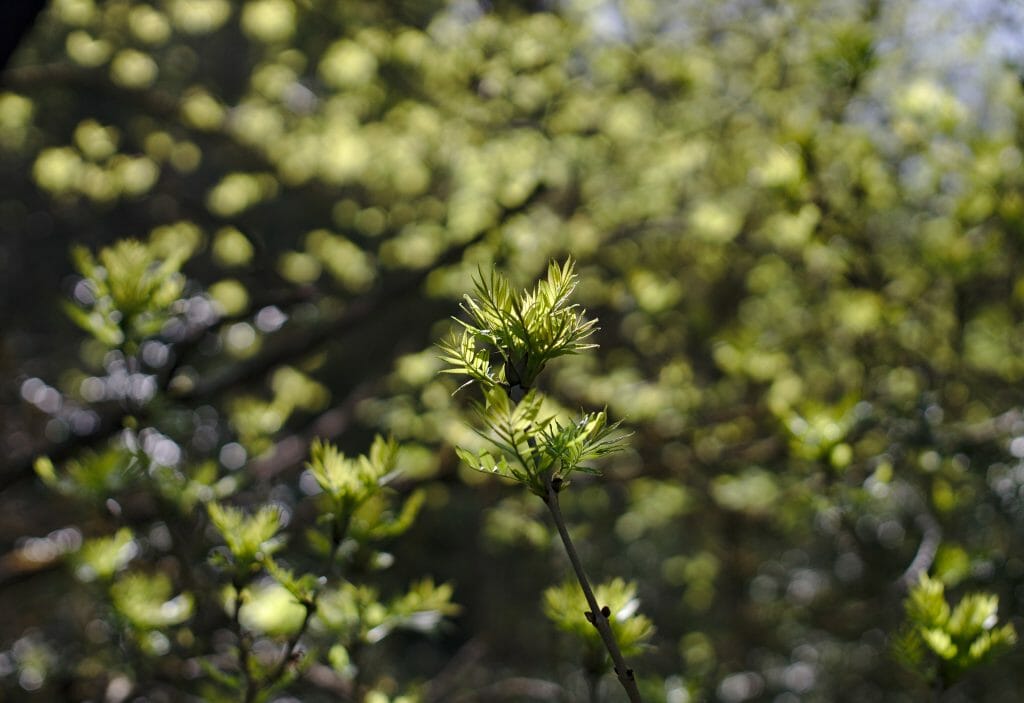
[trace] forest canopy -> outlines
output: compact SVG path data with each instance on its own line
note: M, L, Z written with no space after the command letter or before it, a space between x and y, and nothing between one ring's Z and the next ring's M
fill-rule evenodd
M51 0L0 75L0 458L0 688L4 700L622 701L593 620L607 617L646 701L1013 701L1024 687L1024 661L1016 643L1024 592L1024 70L998 41L1024 24L999 3L839 1L605 1ZM491 451L472 406L525 421L509 449L544 458L524 485ZM585 603L543 498L566 459L563 513L607 616ZM486 394L443 371L464 354ZM596 437L618 450L584 455ZM538 334L573 343L532 348Z

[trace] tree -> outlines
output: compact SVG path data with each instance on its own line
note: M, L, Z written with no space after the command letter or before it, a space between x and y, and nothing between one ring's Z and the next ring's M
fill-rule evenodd
M639 585L634 596L658 630L636 665L644 700L913 700L936 685L935 668L912 674L892 649L924 621L904 618L907 593L928 573L953 613L968 590L999 597L996 627L1020 624L1021 347L1021 84L1013 69L982 57L953 66L921 66L907 40L916 5L876 3L467 3L54 1L0 79L1 272L4 278L0 450L7 457L2 568L4 683L13 695L200 695L189 639L227 642L218 671L249 672L228 650L257 628L237 627L240 601L175 600L185 592L204 592L238 566L229 547L217 572L205 561L236 524L276 525L255 507L272 501L292 522L275 524L298 546L312 518L316 438L348 458L366 453L377 433L395 438L401 476L375 505L398 522L411 495L425 496L412 529L347 553L371 604L396 605L425 574L453 586L460 613L433 600L435 639L398 635L318 670L285 663L279 674L307 698L335 695L355 667L366 674L364 694L440 700L589 695L577 644L548 644L540 594L569 572L532 502L463 466L452 448L473 443L457 381L442 374L436 350L475 274L503 270L517 289L532 285L551 260L577 260L576 301L601 321L594 352L552 360L537 383L557 409L602 408L632 434L628 450L605 458L600 483L577 479L561 508L597 581L619 575ZM1022 684L1018 650L943 682L945 700L1011 700ZM124 654L166 645L185 663L169 678ZM293 629L252 639L270 669L276 673ZM317 549L282 565L256 560L261 580L279 566L300 574ZM119 581L123 560L148 569L146 580ZM164 621L146 620L136 603L158 604ZM296 602L313 603L311 585L294 584ZM231 506L240 512L196 512L201 504ZM948 78L971 70L970 91ZM207 584L186 587L191 570Z

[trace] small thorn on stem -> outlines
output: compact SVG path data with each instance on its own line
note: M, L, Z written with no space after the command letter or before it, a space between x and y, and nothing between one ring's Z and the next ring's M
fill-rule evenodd
M588 622L593 623L595 622L595 618L594 613L588 610L584 612L584 615Z

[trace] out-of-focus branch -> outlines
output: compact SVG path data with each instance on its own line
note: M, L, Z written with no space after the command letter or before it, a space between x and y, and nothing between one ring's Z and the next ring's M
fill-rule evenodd
M453 246L429 266L415 270L394 272L375 290L353 301L334 318L301 333L295 333L268 348L264 353L224 369L186 390L170 396L173 401L188 405L211 402L226 391L262 378L277 366L313 353L326 343L355 332L376 318L378 311L399 305L410 296L416 295L429 275L440 266L451 265L460 261L467 248L479 242L486 233L480 233L469 240ZM128 416L145 416L145 409L129 411L123 408L102 417L94 430L39 449L12 462L13 468L0 474L0 492L33 475L33 462L37 456L46 455L56 463L66 460L83 449L96 447L119 432ZM529 208L548 190L542 183L519 204L504 211L503 220Z
M46 0L20 0L16 2L5 2L0 13L0 55L0 69L5 67L24 38L28 34L37 18L46 5Z
M561 703L572 700L567 691L560 685L547 680L522 677L510 677L478 689L461 694L450 699L454 703L472 703L478 701L508 700L525 698L554 701Z
M56 463L63 462L83 450L96 447L122 430L128 416L145 417L146 408L120 406L99 414L99 422L90 432L83 434L74 434L63 440L38 448L24 456L15 459L11 464L14 468L0 475L0 493L14 484L32 475L32 466L36 456L46 456ZM238 315L222 317L191 332L182 340L172 343L172 361L157 374L157 388L160 393L166 392L170 382L180 366L208 334L226 325L248 318L249 313ZM311 289L301 289L288 292L272 300L268 299L254 306L277 305L285 307L311 299L312 293Z
M486 646L480 639L472 639L461 647L438 674L427 683L423 696L424 703L437 703L448 700L462 682L463 686L468 674L483 658L486 652Z
M355 388L342 403L321 414L304 430L275 441L275 445L268 455L255 460L249 464L249 472L258 480L269 480L301 464L307 458L311 441L315 438L332 439L342 434L349 424L356 406L362 400L370 395L375 385L371 382L366 382Z
M922 533L921 542L911 562L898 580L898 586L903 590L908 590L918 582L922 574L927 572L933 564L942 540L942 529L938 522L930 513L925 511L920 513L915 520Z
M41 555L33 554L29 548L21 547L14 549L0 557L0 589L2 589L46 572L56 570L64 563L64 552L54 550Z
M154 88L129 88L120 86L111 81L107 74L101 70L85 68L66 62L23 66L0 72L0 84L8 89L24 92L37 91L56 86L71 87L89 91L94 94L110 97L136 107L157 118L176 121L183 127L189 126L181 120L181 100L174 94ZM225 129L202 130L202 132L229 140L233 147L237 147L249 160L268 170L276 171L276 167L264 153L245 144Z

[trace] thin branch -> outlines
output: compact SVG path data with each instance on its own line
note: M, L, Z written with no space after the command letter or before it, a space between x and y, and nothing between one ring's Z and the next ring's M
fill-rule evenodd
M448 661L442 670L432 679L426 683L423 695L423 703L438 703L449 700L456 687L460 682L465 684L465 679L483 658L486 652L486 646L480 639L471 639L456 652Z
M28 547L19 547L12 550L0 557L0 590L32 578L37 575L56 570L64 564L67 552L56 549L41 556L34 555Z
M573 543L560 509L558 494L559 485L548 476L545 480L547 491L544 501L549 509L574 571L590 609L585 615L597 630L612 659L616 676L632 703L643 703L638 689L633 669L628 667L611 629L608 609L598 604L588 577Z
M250 474L260 480L269 481L294 468L302 465L308 455L310 444L314 438L331 439L338 437L347 429L358 403L372 394L379 384L373 382L366 382L353 389L342 402L319 415L304 430L276 440L272 449L267 455L256 459L247 466Z
M921 542L911 562L898 580L897 585L904 591L909 591L920 579L922 573L926 573L931 567L937 555L942 539L942 529L937 520L929 512L925 511L919 514L915 521L922 532Z
M258 688L257 683L252 674L249 649L246 641L247 637L240 619L240 613L243 601L243 591L245 584L236 578L233 587L235 592L234 605L231 621L232 628L238 641L238 664L245 683L243 694L243 703L251 703L255 698Z
M376 319L375 313L384 306L394 304L402 297L416 293L427 278L437 267L456 263L461 259L466 249L478 243L484 236L483 232L468 240L452 247L430 266L403 274L395 274L397 280L355 301L333 320L312 331L274 347L264 354L230 367L207 381L171 398L176 402L185 403L208 402L220 394L239 385L261 378L278 365L315 352L321 345ZM83 450L101 445L120 431L130 414L124 407L103 415L93 430L85 435L74 435L63 441L40 448L13 461L12 468L0 474L0 493L34 475L34 460L40 456L47 456L55 463L61 463ZM524 201L503 211L503 220L528 209L547 192L547 187L540 183Z
M317 609L314 598L314 602L307 602L302 604L305 610L304 618L299 628L289 639L283 650L282 656L278 664L268 677L262 683L264 687L269 687L277 683L284 674L287 667L294 659L299 641L306 631L311 620Z
M232 365L189 390L169 395L173 401L185 404L197 404L209 402L228 390L260 379L279 365L315 352L321 345L358 330L361 326L374 320L378 311L417 291L433 268L419 269L401 277L397 281L355 301L334 319L302 334L293 333L289 338L262 354L240 363ZM84 435L74 435L63 441L42 448L13 462L13 469L0 474L0 492L34 475L33 465L36 457L47 456L55 463L63 462L83 450L99 446L122 430L128 416L145 416L145 409L133 413L121 406L115 411L102 416L95 429ZM451 249L436 265L457 261L471 241Z
M469 691L451 699L452 703L471 703L475 701L482 701L487 702L497 700L513 699L518 700L524 697L552 701L565 701L569 698L564 688L558 684L545 680L522 677L512 677L491 684L473 691Z

